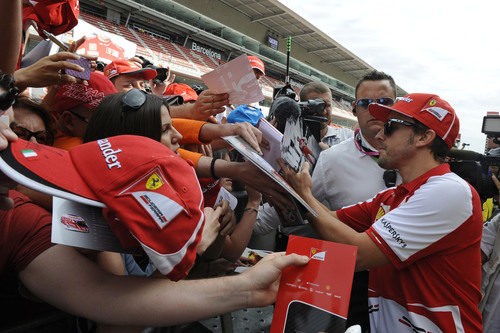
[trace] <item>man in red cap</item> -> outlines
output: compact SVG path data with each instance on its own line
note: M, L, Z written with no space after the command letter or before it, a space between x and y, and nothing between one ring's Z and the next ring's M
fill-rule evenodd
M57 92L54 99L54 113L58 119L57 123L58 131L54 142L54 146L66 150L82 143L82 138L93 111L99 104L103 97L117 92L113 84L101 73L96 71L92 73L87 85L81 84L74 84L62 85Z
M164 95L169 96L178 95L182 97L184 103L193 102L197 100L198 96L198 94L189 86L185 84L179 83L172 83L167 86L167 87L164 93Z
M453 108L438 96L430 94L411 94L399 99L393 106L371 103L368 108L373 117L384 122L384 126L375 137L379 144L378 164L385 169L397 169L403 180L402 185L380 192L371 200L342 208L333 213L312 196L308 164L298 175L283 165L288 179L306 202L320 215L316 218L309 214L308 219L324 239L357 246L358 250L356 265L357 270L370 269L369 294L370 327L373 332L417 331L434 332L482 332L482 327L478 304L481 298L480 287L480 244L482 229L482 219L480 199L475 189L449 169L449 165L443 163L459 132L459 120Z
M262 60L254 56L248 56L248 58L250 62L250 64L253 70L257 80L260 80L261 77L265 75L265 66Z
M124 59L120 59L112 62L104 68L104 73L109 80L114 84L118 92L126 92L134 88L145 90L145 81L154 79L157 75L156 70L151 68L143 68L133 61Z

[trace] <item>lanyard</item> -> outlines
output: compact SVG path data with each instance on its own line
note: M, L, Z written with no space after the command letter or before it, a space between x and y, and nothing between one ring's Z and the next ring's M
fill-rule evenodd
M371 157L375 160L378 158L379 154L378 152L372 151L369 149L365 147L363 147L361 143L362 143L361 138L360 130L358 127L355 132L355 138L354 142L357 149L363 154L367 155Z

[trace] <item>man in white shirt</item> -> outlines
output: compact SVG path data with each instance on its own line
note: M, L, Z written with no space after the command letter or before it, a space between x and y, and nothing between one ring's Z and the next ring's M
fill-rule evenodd
M304 85L300 92L300 101L306 101L319 98L325 102L326 105L323 116L329 121L322 123L321 132L321 142L330 147L354 136L354 131L348 128L340 127L333 127L329 125L332 120L332 95L330 89L323 83L319 81L313 81Z
M348 205L369 199L389 185L395 186L384 181L384 173L386 178L394 178L395 174L388 172L377 165L378 151L375 136L384 124L368 113L368 105L374 102L389 106L393 104L396 97L396 87L392 77L382 72L374 71L362 78L356 87L356 100L353 104L353 112L358 119L359 128L353 137L321 153L313 174L313 184L312 191L314 196L331 210L336 210Z
M322 152L318 160L313 176L313 185L312 189L314 196L331 210L335 210L370 198L380 191L386 188L384 177L385 170L377 165L376 158L378 154L376 150L374 137L381 128L383 124L370 115L367 108L370 101L381 102L391 106L396 97L396 87L392 77L382 72L373 71L361 79L356 87L356 100L353 104L353 113L358 117L359 129L356 135ZM277 228L279 221L275 210L265 205L259 212L258 218L254 231L260 234L266 234ZM308 90L306 84L301 92L301 99L317 97L323 99L324 95L329 95L331 104L331 94L321 94L316 91L303 94L304 89ZM396 182L400 182L399 176Z
M358 119L359 129L354 136L322 152L316 164L312 179L312 192L315 198L331 210L336 210L355 203L367 200L382 190L387 188L384 177L400 183L402 179L393 171L386 171L377 164L378 155L375 136L384 124L368 113L368 105L373 102L391 106L396 98L396 84L391 76L379 71L372 71L358 82L355 93L356 99L353 103L353 112ZM356 273L351 298L347 327L356 324L361 324L363 331L369 331L367 294L368 274L367 271ZM257 221L254 230L258 233L266 233L276 228L280 222L274 209L265 205L259 212ZM289 233L320 238L309 225L306 231L304 226L289 228L293 229ZM308 94L308 98L317 98L312 94ZM394 186L394 182L387 185ZM321 98L318 93L317 97Z
M334 211L343 207L367 200L382 190L395 184L386 183L384 179L396 180L396 172L383 170L377 163L378 154L375 136L382 127L383 123L371 116L368 110L368 106L372 101L387 105L392 105L396 97L396 86L392 77L382 72L374 71L362 78L356 87L355 95L357 100L353 104L353 112L358 119L359 128L353 137L321 153L315 168L312 179L313 183L312 189L314 197L331 210ZM356 324L360 324L365 332L369 330L367 294L368 278L368 270L355 273L349 310L347 327ZM397 175L397 184L402 181Z

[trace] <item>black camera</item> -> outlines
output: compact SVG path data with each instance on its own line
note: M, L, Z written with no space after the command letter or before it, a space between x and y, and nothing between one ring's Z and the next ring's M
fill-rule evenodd
M154 66L150 66L150 68L156 69L157 75L153 80L160 84L167 80L167 79L169 68L165 68L156 66L152 65Z
M96 68L95 70L97 71L104 72L104 69L106 65L104 62L100 61L96 61Z
M301 116L304 127L307 127L307 131L311 133L318 142L321 140L321 124L329 121L327 118L323 116L326 104L322 99L314 99L303 102L298 102L295 100L296 94L288 83L288 85L274 88L274 100L269 113L271 118L276 119L278 130L283 133L284 131L287 119L291 117L296 118ZM303 132L307 132L305 128Z
M486 155L480 154L473 151L466 150L452 149L448 156L452 159L448 162L452 171L468 182L476 189L482 200L497 196L499 192L491 177L494 173L498 178L498 167L500 167L500 148L496 148L490 150ZM483 119L482 133L494 137L500 137L500 116L492 115L487 115Z
M165 68L154 65L152 62L145 58L141 56L136 55L136 57L140 58L142 61L142 67L145 68L150 68L156 70L157 74L157 76L152 80L156 82L155 83L159 84L163 83L167 79L169 68Z

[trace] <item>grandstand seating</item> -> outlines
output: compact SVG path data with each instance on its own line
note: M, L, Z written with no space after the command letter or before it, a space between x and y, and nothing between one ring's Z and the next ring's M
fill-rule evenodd
M95 26L100 29L120 36L137 45L136 54L140 55L153 61L164 66L169 66L174 70L190 76L198 78L202 75L225 63L226 61L211 58L204 54L187 48L181 45L173 43L166 39L148 32L139 28L131 28L116 24L84 12L80 12L80 17L85 21ZM279 80L266 76L261 78L263 91L266 96L271 96L274 86L285 84ZM350 112L350 106L334 101L333 109L341 114L346 115L346 111ZM297 94L300 89L297 87L293 87Z

